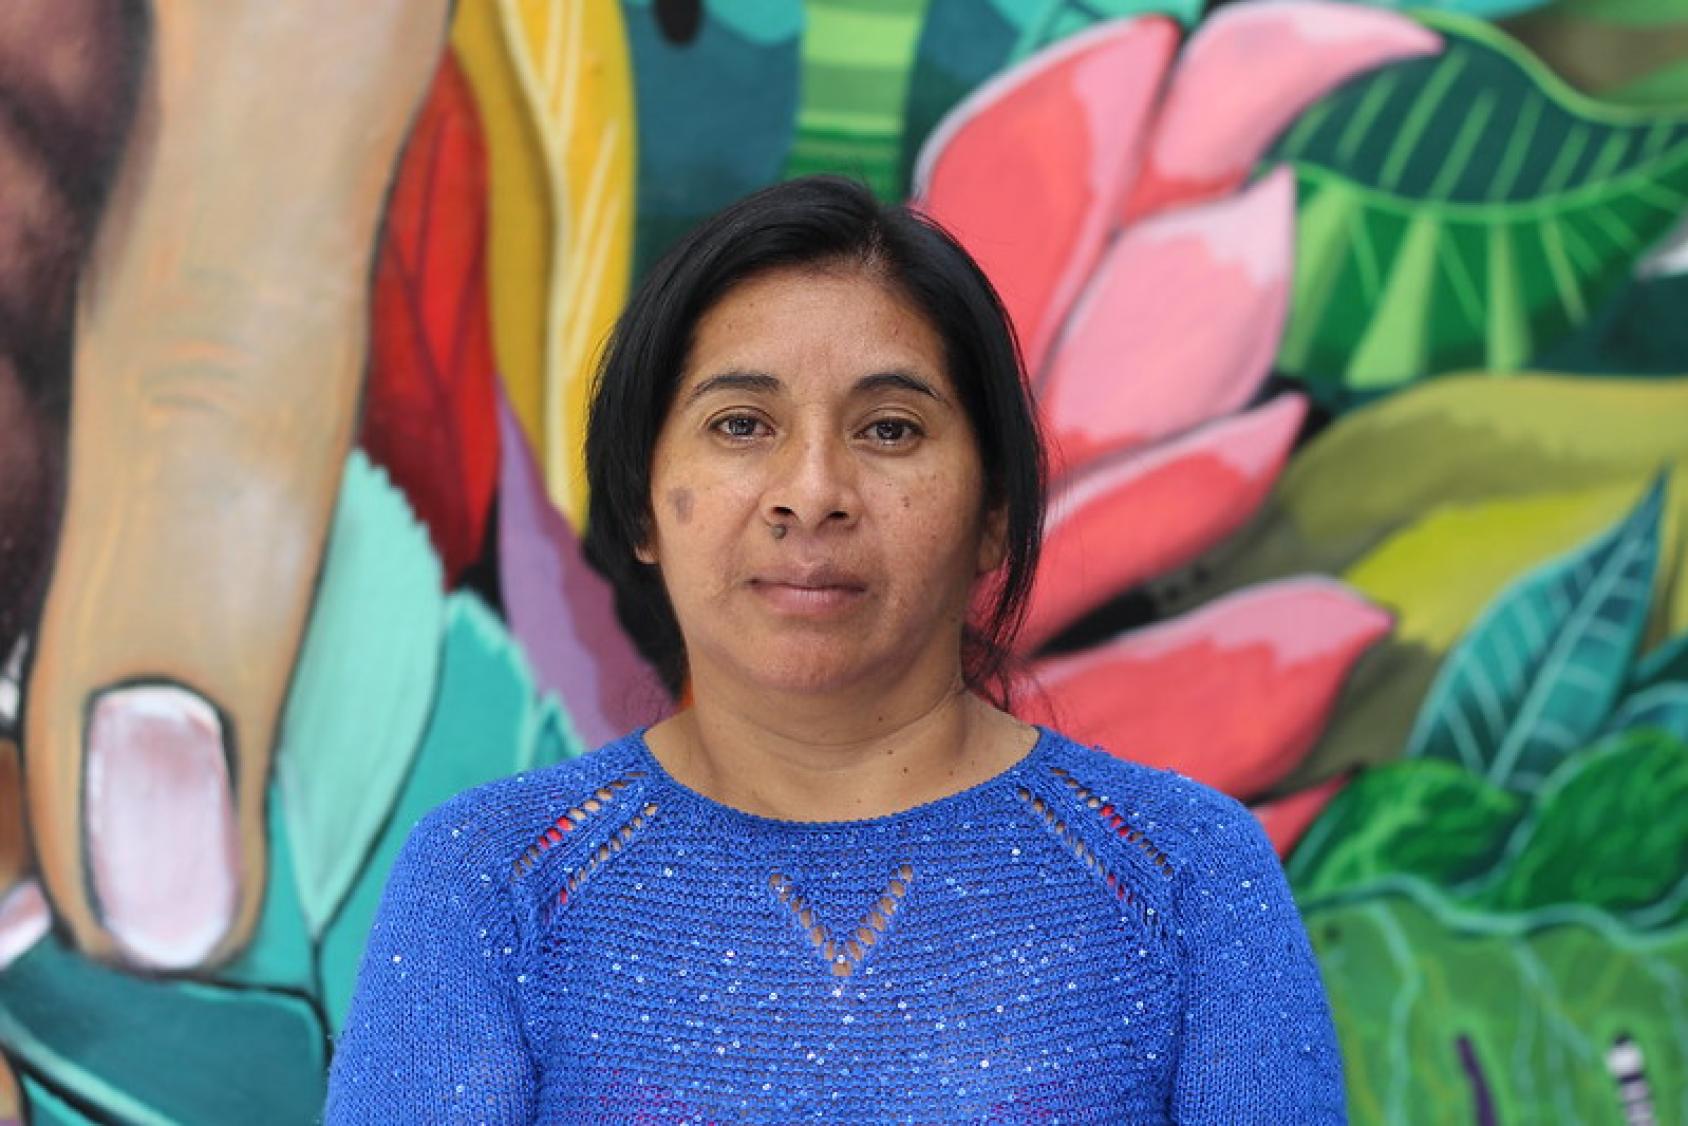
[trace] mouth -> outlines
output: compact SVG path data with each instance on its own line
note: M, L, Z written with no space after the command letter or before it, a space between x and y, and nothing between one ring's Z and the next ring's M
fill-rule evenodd
M795 616L822 617L848 611L867 594L867 584L853 574L832 567L818 567L756 575L750 581L749 586L752 592L777 611Z

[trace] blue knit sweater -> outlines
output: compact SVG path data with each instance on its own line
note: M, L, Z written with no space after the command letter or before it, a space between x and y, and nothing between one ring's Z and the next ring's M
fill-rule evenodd
M332 1066L327 1122L648 1123L758 1122L1317 1123L1343 1121L1341 1063L1315 961L1275 856L1254 818L1238 802L1180 776L1123 762L1044 730L1033 752L1009 771L963 792L902 813L853 823L793 823L760 818L713 802L669 778L637 733L567 764L481 786L442 805L417 824L391 874Z

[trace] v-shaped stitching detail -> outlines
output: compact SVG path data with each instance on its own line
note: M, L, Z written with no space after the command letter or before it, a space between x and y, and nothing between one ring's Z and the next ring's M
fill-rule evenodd
M860 919L853 931L841 939L817 919L813 906L794 882L779 871L772 871L767 879L770 888L803 929L812 946L820 955L835 977L849 977L887 931L914 877L913 866L905 862L895 869L883 889Z

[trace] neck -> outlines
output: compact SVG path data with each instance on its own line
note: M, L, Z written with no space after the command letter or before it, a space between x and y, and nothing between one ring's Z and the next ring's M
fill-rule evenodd
M693 681L693 706L647 732L647 742L666 770L682 784L726 805L776 819L804 821L856 820L886 815L962 791L1005 770L1031 749L1036 732L962 688L959 675L927 690L787 700L749 700L730 683L717 685L706 675Z

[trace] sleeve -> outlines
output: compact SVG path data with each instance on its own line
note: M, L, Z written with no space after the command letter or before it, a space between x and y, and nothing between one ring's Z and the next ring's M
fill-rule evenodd
M1342 1123L1346 1121L1341 1058L1317 962L1276 855L1257 820L1239 802L1214 792L1218 804L1202 826L1177 894L1184 969L1184 1014L1170 1117L1177 1123Z
M516 923L501 869L491 858L482 862L463 844L470 836L447 806L428 815L411 832L391 872L364 951L353 998L332 1058L325 1118L327 1126L377 1122L526 1124L533 1120L536 1081L512 983L520 957Z

